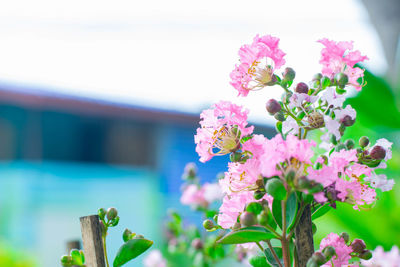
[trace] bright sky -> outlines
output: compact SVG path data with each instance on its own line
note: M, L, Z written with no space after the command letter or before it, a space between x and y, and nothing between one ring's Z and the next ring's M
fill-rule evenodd
M368 20L368 15L359 1L347 0L325 1L316 0L300 1L203 0L199 1L181 0L150 0L142 1L128 0L124 1L82 0L57 1L52 0L5 1L0 5L0 81L39 86L46 90L139 105L197 113L203 108L222 99L244 104L251 110L251 120L261 122L269 119L264 109L265 102L272 97L278 97L281 93L278 88L270 88L250 94L247 98L236 98L236 92L229 84L229 74L238 58L237 51L242 44L251 42L255 34L270 34L281 38L281 47L287 54L286 63L297 71L297 78L308 81L313 74L320 71L319 56L321 45L314 41L326 37L336 40L355 40L355 47L371 58L366 66L377 73L383 73L387 67L377 35Z

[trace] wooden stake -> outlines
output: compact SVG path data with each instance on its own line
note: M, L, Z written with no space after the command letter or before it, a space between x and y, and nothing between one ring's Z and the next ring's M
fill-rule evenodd
M90 216L80 217L80 219L82 236L84 252L85 256L85 265L88 267L106 267L105 262L103 245L101 233L101 227L99 221L99 215L92 215Z
M312 230L311 209L310 205L307 205L305 208L297 226L295 229L295 242L297 253L298 267L305 267L308 260L314 252L313 234Z
M71 250L74 249L82 250L81 249L81 245L80 240L71 240L66 243L67 255L69 255Z

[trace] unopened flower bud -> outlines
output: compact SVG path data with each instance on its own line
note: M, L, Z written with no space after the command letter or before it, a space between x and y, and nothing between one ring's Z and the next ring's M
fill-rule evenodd
M270 194L274 199L283 200L286 196L287 193L282 181L278 178L273 178L268 180L265 188L268 194Z
M240 216L240 223L245 227L251 226L256 224L257 223L255 215L251 212L244 211Z
M295 177L296 173L292 170L287 173L285 178L286 180L289 184L293 184Z
M325 76L321 79L321 84L323 89L324 89L331 85L331 79L329 77Z
M118 225L120 218L118 215L117 217L112 220L111 221L111 226L114 227L117 225Z
M197 166L192 162L188 163L187 163L184 169L184 174L182 176L183 179L186 180L191 180L195 178L197 174Z
M329 246L325 247L322 251L322 252L325 256L327 260L331 259L336 253L335 250L336 249L332 246Z
M236 223L232 226L232 230L237 230L241 228L243 226L238 222L234 222Z
M321 80L322 76L323 77L321 73L318 73L314 75L312 79L312 81L314 81L319 80L317 81Z
M285 117L283 112L281 111L279 112L277 112L274 116L275 119L279 121L283 121L281 122L285 121Z
M192 247L197 250L201 250L203 247L203 243L200 238L197 238L193 240L191 244Z
M347 139L349 140L346 140L345 144L347 148L348 150L349 148L349 150L354 148L355 144L355 142L351 139Z
M283 80L288 81L293 81L295 77L296 73L295 72L292 68L288 67L287 67L282 74L283 74Z
M129 229L125 229L123 233L123 238L124 242L126 242L130 240L131 238L132 233Z
M381 160L385 158L386 154L386 153L385 149L381 146L374 146L370 152L371 159L372 158L377 160Z
M358 254L363 252L366 248L366 245L364 241L360 239L354 239L352 243L351 242L351 247L353 250L353 252L358 253Z
M343 144L341 143L337 145L335 149L336 152L339 152L344 149L346 150L346 146Z
M67 264L71 264L72 262L72 257L67 255L65 255L61 257L61 263L64 267L64 265L66 266L70 266Z
M326 258L324 254L320 252L315 252L312 256L312 257L317 264L320 265L324 264L326 262Z
M100 219L100 220L104 220L106 214L106 210L104 208L100 208L98 211L98 215Z
M350 238L348 233L344 232L343 231L340 235L341 239L342 237L343 239L347 245L347 243L348 243Z
M266 193L265 191L257 190L254 192L254 198L257 200L261 200L259 199L263 198Z
M368 260L372 258L372 256L373 256L371 251L370 250L367 250L363 251L363 252L359 254L359 258L363 259L364 260Z
M320 265L316 263L314 259L311 257L307 262L306 267L319 267Z
M281 106L278 101L275 100L275 99L271 99L267 101L266 106L266 110L272 115L276 114L277 112L281 111Z
M311 184L311 182L306 178L308 177L302 176L299 179L298 177L297 183L297 187L300 189L306 189L310 188Z
M335 75L335 79L337 83L340 88L344 88L347 85L348 81L348 76L346 74L342 73L338 73Z
M233 162L240 162L242 159L242 154L243 153L239 152L235 151L237 152L232 152L230 155L230 160Z
M308 122L311 127L315 129L323 127L325 123L324 124L324 119L323 115L316 111L315 111L308 115Z
M117 209L112 207L108 209L106 215L108 220L112 220L117 217L118 213Z
M206 230L210 230L214 228L214 223L209 219L207 219L203 221L203 226Z
M360 147L364 148L364 147L368 146L369 142L369 138L365 136L364 136L359 139L359 143Z
M353 120L349 115L347 115L343 117L340 121L343 125L347 127L352 126L355 122L354 118Z
M307 94L309 89L308 85L306 83L302 82L301 82L297 84L295 90L296 93L302 93Z
M324 188L323 185L318 183L319 184L316 184L309 189L308 192L312 194L320 192L322 192Z
M269 217L268 212L264 211L263 211L257 216L257 220L259 224L264 226L267 225L268 225L269 219Z

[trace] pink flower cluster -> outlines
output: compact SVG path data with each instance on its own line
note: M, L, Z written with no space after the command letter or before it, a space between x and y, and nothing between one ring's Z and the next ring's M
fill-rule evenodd
M333 256L332 259L322 266L330 267L333 266L348 266L351 257L350 253L354 252L353 251L351 247L347 245L344 239L338 235L334 233L330 233L328 236L321 240L320 247L320 253L326 246L331 246L335 248L336 255Z
M197 134L195 135L196 151L200 156L200 162L206 162L216 155L224 155L232 152L236 150L240 147L240 139L245 136L250 135L253 131L253 127L247 127L247 118L248 110L244 110L242 107L226 101L220 101L211 108L203 111L200 116L201 120L200 123L201 127L197 129Z
M349 79L349 83L354 86L357 90L361 90L362 86L358 83L358 79L363 77L364 73L364 70L354 66L358 63L368 59L368 57L361 55L360 51L357 50L353 51L353 42L336 42L325 38L318 41L325 46L321 51L322 56L320 62L323 66L322 70L322 74L332 78L338 73L342 72L346 74Z
M231 84L238 92L242 96L247 96L250 90L260 89L267 85L272 79L273 71L279 68L285 64L284 55L283 51L279 49L279 38L273 37L269 35L260 37L257 35L251 44L242 46L239 51L240 62L230 74L231 80Z

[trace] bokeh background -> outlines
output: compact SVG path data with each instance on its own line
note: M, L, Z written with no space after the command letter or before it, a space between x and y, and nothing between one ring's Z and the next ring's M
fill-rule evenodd
M281 38L281 47L286 53L287 64L297 71L297 81L308 81L320 68L318 63L321 46L315 41L324 37L336 40L354 40L354 46L371 59L365 64L367 87L347 101L358 111L356 124L346 134L356 139L365 134L374 140L384 137L394 142L393 158L386 174L397 181L393 191L380 195L380 200L372 210L354 211L350 206L342 205L316 221L318 226L317 239L332 231L348 231L352 237L365 239L371 248L381 244L386 250L395 244L400 245L400 161L399 62L400 2L396 0L280 1L244 1L222 0L185 1L181 0L117 1L60 1L38 0L34 1L9 1L0 3L0 266L59 266L59 259L66 249L66 242L80 238L79 217L94 213L100 207L117 206L121 216L120 225L110 233L110 254L114 255L120 243L120 233L126 226L162 244L162 223L169 207L177 208L189 221L197 219L190 209L179 204L182 171L186 162L198 162L193 138L201 110L222 99L234 101L251 109L250 121L256 125L257 132L272 136L275 132L271 119L264 110L264 104L270 98L280 96L280 89L267 89L240 100L229 84L229 74L237 60L237 50L242 44L250 42L255 34L271 34ZM212 181L218 173L225 170L226 159L221 157L197 166L203 181ZM141 258L126 266L141 266Z

